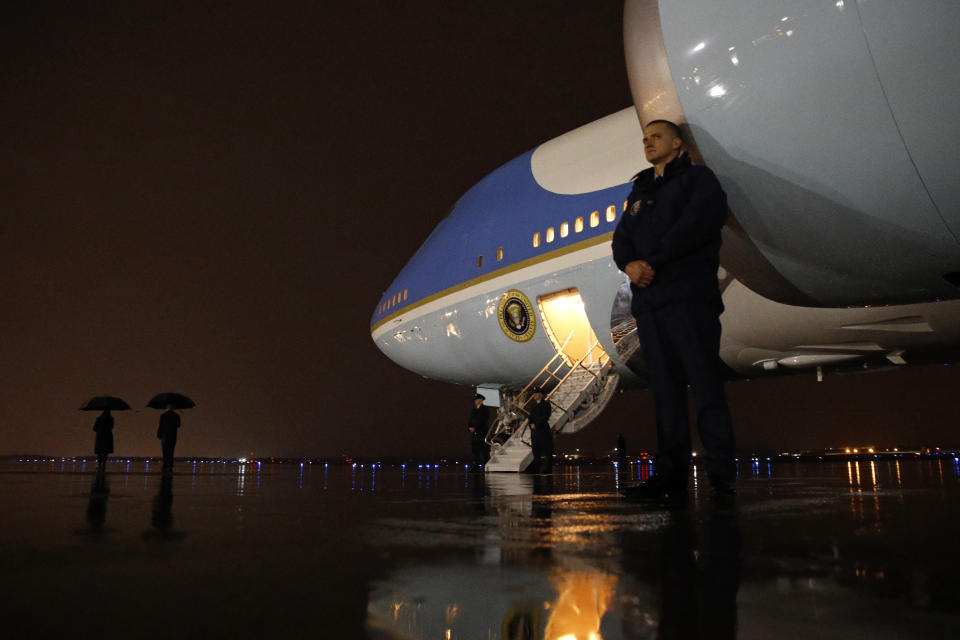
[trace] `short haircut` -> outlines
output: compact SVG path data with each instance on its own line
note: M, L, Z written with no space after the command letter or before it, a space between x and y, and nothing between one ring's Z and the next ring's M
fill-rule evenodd
M670 121L661 119L656 119L658 120L653 120L647 123L644 128L648 127L654 124L662 124L666 126L672 133L675 137L683 141L684 139L683 135L679 126L674 123Z

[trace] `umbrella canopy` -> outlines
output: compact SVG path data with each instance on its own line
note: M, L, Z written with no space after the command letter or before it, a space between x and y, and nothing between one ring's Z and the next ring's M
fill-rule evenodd
M131 408L125 401L119 398L111 396L96 396L89 400L80 407L80 410L85 411L123 410L130 410Z
M168 405L172 405L174 409L187 409L195 407L194 401L182 394L171 392L166 392L155 395L148 403L146 407L157 409L166 409Z

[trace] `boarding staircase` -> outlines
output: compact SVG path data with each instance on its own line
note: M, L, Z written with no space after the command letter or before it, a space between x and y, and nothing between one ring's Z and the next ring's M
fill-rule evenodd
M612 339L618 355L623 362L627 362L631 360L638 351L640 346L636 321L631 317L624 321L619 323L611 328Z
M485 467L485 471L521 472L532 462L533 458L527 408L532 400L532 390L538 386L545 391L545 399L551 403L550 426L554 433L572 433L580 430L596 417L609 401L617 386L618 376L609 357L595 340L580 360L572 361L563 351L572 336L571 332L555 356L516 394L501 390L501 407L497 417L487 434L486 441L491 447L490 458Z

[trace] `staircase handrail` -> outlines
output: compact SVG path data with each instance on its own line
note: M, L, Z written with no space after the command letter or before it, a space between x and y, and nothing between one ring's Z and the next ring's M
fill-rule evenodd
M549 400L554 407L565 413L570 413L569 410L551 401L553 394L562 387L566 381L578 368L582 368L590 374L596 379L600 377L589 367L583 365L584 360L593 353L594 349L599 345L599 339L596 339L589 347L583 356L573 365L567 373L545 398L548 402ZM601 371L610 359L605 350L598 360ZM607 362L602 362L605 356Z
M485 443L490 446L499 446L499 443L494 443L493 438L501 432L505 430L505 423L501 416L497 416L488 429L484 437Z
M556 378L559 382L564 379L554 374L556 370L552 371L547 371L558 359L562 359L565 365L567 360L564 350L575 332L571 330L558 351L534 377L518 393L513 403L517 408L526 413L525 406L528 399L523 399L526 393L538 380L542 374L546 372L551 377Z

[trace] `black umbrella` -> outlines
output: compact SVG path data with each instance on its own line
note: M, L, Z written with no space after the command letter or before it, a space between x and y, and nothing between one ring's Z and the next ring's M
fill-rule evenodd
M85 411L123 410L130 410L131 408L125 401L119 398L111 396L96 396L89 400L80 407L80 410Z
M182 394L170 392L156 394L148 403L146 407L157 409L166 409L169 404L175 409L187 409L195 407L194 401L188 397Z

